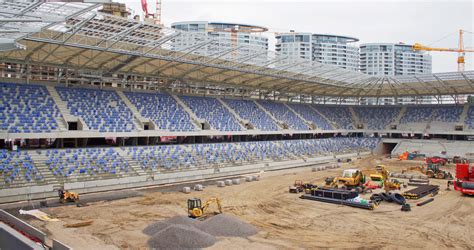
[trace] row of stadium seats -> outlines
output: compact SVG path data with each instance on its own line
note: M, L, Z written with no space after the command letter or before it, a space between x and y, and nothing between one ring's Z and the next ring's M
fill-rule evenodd
M40 181L44 178L39 172L35 166L30 156L27 152L0 150L0 187L4 186L5 184L9 185L16 184L22 184L28 182Z
M275 131L279 129L277 124L273 121L271 117L259 107L255 103L254 101L250 100L242 100L228 99L224 99L227 105L231 108L242 118L249 121L254 127L263 131Z
M44 163L53 174L55 176L59 178L77 177L82 175L87 176L95 176L105 174L113 174L128 173L129 169L129 163L124 160L115 150L111 148L107 149L103 148L87 148L85 149L71 149L61 150L53 149L55 150L38 151L39 154L44 154L46 157Z
M133 166L140 168L143 172L170 171L180 171L204 168L230 166L263 162L296 159L360 151L369 151L375 148L380 139L376 138L329 138L325 139L272 141L228 143L148 146L115 148L52 149L31 151L12 151L0 150L0 188L29 186L41 183L58 183L106 179L133 176L140 174Z
M298 116L282 103L267 101L258 101L260 105L261 105L273 115L276 119L285 123L289 126L290 129L299 130L309 130L310 128L306 125L304 121L298 117Z
M317 127L318 128L324 130L332 130L333 128L325 118L313 108L306 104L289 104L290 107L301 116L308 121L313 122Z
M172 96L166 93L145 93L125 92L125 94L132 104L136 106L142 117L151 119L157 126L159 130L180 131L191 131L195 130L195 126L192 123L189 115L176 101Z
M317 111L319 112L328 119L339 126L340 126L341 129L354 129L354 125L355 123L352 117L352 113L350 112L349 107L324 106L318 105L320 106L316 106Z
M195 113L198 118L206 120L213 129L221 131L241 131L242 129L236 117L220 102L216 98L208 97L186 96L182 96L180 97L187 106Z
M281 129L271 116L295 130L310 130L309 126L301 118L316 125L317 129L327 130L336 129L354 129L356 118L369 129L384 129L396 119L402 109L398 107L352 107L353 113L348 106L332 106L301 104L286 104L268 101L262 101L227 99L221 100L241 118L250 122L254 127L263 131L275 131ZM10 133L40 133L58 131L58 126L56 119L61 116L58 108L44 86L36 85L5 83L0 83L0 131L6 131ZM90 130L104 132L126 132L137 131L134 121L134 115L127 105L115 91L111 90L87 89L56 87L59 96L66 104L71 115L82 118ZM144 118L151 119L157 126L158 130L181 131L196 131L191 117L183 106L170 95L166 93L145 93L125 92L125 96ZM179 98L185 103L198 118L207 121L212 129L223 131L239 131L243 129L235 115L216 98L210 97L180 96ZM400 121L400 129L405 128L409 129L416 125L423 130L428 122L435 122L439 128L453 129L449 123L459 123L464 106L432 106L426 107L408 106ZM464 122L468 129L474 129L474 119L471 106ZM448 124L441 126L437 123Z
M56 117L60 116L59 110L54 103L53 99L49 95L47 90L44 86L32 85L23 85L8 83L0 83L0 89L1 93L0 98L0 130L8 131L12 133L33 133L50 132L58 128Z
M393 123L400 112L402 108L398 107L386 107L382 109L375 107L353 107L354 111L359 119L360 123L366 124L368 129L380 130L381 129L386 129L389 124Z
M133 123L134 118L133 114L115 91L94 89L86 89L62 87L56 87L57 92L62 100L67 103L67 107L72 115L83 118L90 130L97 130L101 132L130 132L135 129L135 125Z
M370 150L374 149L379 141L377 138L331 138L327 139L296 140L278 141L244 142L234 143L201 144L185 145L159 146L133 147L122 148L131 159L137 162L143 170L147 171L162 170L182 170L196 168L206 168L216 164L225 165L246 164L260 162L270 160L286 160L304 157L312 157L337 153L342 153L353 152L359 150Z
M474 129L474 106L470 106L468 110L465 122L466 126L470 129Z
M461 114L463 110L463 106L449 106L445 107L407 107L406 111L404 115L400 120L400 123L403 124L412 122L414 123L434 121L444 122L451 123L458 122Z

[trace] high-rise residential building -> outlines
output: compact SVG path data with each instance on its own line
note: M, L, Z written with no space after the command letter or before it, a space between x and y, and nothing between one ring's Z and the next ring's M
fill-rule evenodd
M177 50L181 50L193 47L192 53L210 56L220 56L219 58L224 59L245 60L245 63L249 63L263 61L267 61L268 45L268 38L261 34L269 29L264 27L244 24L215 22L199 21L190 21L188 22L176 22L171 25L172 29L186 31L176 38L172 40L172 49Z
M389 43L369 43L360 45L360 68L361 72L371 75L378 76L388 76L411 75L424 74L431 73L432 68L431 57L430 55L422 51L414 51L411 45L401 43L397 44Z
M412 75L427 74L432 72L432 59L430 55L422 51L414 51L411 45L400 43L396 44L392 43L369 43L360 45L360 71L369 75L378 76L405 76ZM366 98L361 102L364 104L416 104L414 97L406 97L394 98L388 97L377 100L374 98ZM423 102L430 103L434 101L432 97L424 97Z
M319 62L325 64L329 64L355 71L359 71L359 48L354 43L360 41L356 38L344 36L320 34L290 32L288 33L280 33L276 35L276 52L281 55L287 57L286 62L294 62L304 60Z

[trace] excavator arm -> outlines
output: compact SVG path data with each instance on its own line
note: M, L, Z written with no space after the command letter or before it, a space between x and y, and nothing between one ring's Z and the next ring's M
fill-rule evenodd
M219 198L212 198L208 200L207 200L205 204L202 208L203 213L205 213L211 204L216 203L216 204L218 208L219 213L222 213L222 208L221 203Z

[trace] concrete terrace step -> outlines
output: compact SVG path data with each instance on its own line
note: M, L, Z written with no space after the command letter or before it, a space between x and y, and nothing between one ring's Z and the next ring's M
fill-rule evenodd
M71 116L68 109L67 108L67 104L63 101L61 99L55 88L52 86L46 86L46 88L50 94L51 97L60 111L61 117L57 117L55 118L58 125L59 130L63 131L67 131L68 129L67 117L65 116Z
M284 103L285 106L298 117L302 120L312 128L313 128L313 129L317 127L317 125L312 122L307 120L301 115L292 108L288 104Z
M248 121L243 119L229 106L219 97L216 97L216 98L230 113L234 115L234 116L239 122L240 127L244 130L247 130L244 125L244 124L248 123Z
M254 103L262 110L269 115L269 116L273 121L274 119L274 121L280 129L283 129L282 124L284 124L284 122L279 120L275 117L272 114L272 113L267 110L259 103L257 102L259 101L254 100Z
M130 101L125 95L122 91L116 90L116 91L118 95L125 104L127 106L134 116L134 118L133 122L137 130L144 130L144 126L143 124L149 120L141 116L140 112L138 110Z
M400 121L402 117L403 117L406 112L406 107L402 107L399 113L395 119L392 124L398 124L396 125L400 124ZM390 125L391 124L387 125L390 126Z
M357 124L353 124L353 127L356 128L357 128L357 125L362 123L360 121L360 120L356 113L355 112L352 107L349 107L349 111L350 111L352 115L352 120Z
M201 127L201 119L197 117L197 115L176 95L170 94L176 101L189 115L192 120L192 122L195 126L197 130L202 130Z
M127 154L124 148L118 148L116 151L118 154L128 162L130 167L139 175L141 176L143 175L147 175L147 174L141 167L139 162L135 160L133 160L131 156L127 155Z
M333 129L339 128L339 126L334 122L327 118L323 113L319 112L316 108L311 105L308 106L312 109L322 117L331 125Z

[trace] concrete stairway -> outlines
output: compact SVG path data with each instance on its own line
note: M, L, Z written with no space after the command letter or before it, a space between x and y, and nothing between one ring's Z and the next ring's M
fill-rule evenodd
M335 129L339 128L338 124L337 124L326 117L323 113L319 112L316 108L311 105L308 106L312 109L327 121L333 128L334 129Z
M116 92L132 113L133 114L135 119L134 120L133 122L136 128L140 131L140 130L144 130L144 123L149 121L145 118L141 116L140 112L138 110L130 101L125 95L122 91L117 90Z
M49 184L55 184L59 183L59 181L49 169L49 168L45 163L47 156L42 154L41 155L36 152L38 151L29 151L29 155L30 155L38 170L42 175L44 177L44 181Z
M465 103L463 106L463 110L460 116L459 122L457 123L464 125L465 123L466 117L467 119L467 115L469 108L469 103Z
M202 130L201 127L201 120L203 119L198 118L190 108L177 96L172 94L170 94L176 101L189 115L191 119L197 130Z
M127 162L128 162L130 167L139 175L141 176L143 175L147 175L147 173L140 167L140 163L132 158L131 156L127 155L127 154L124 148L120 148L116 149L117 153Z
M285 129L282 126L283 123L284 125L284 122L279 120L276 118L267 110L260 104L255 100L254 101L254 102L257 106L258 107L262 110L268 115L269 115L270 118L275 121L275 122L280 128L281 129Z
M47 89L49 93L59 110L61 115L61 117L59 117L55 118L58 125L59 130L62 131L67 131L68 127L67 122L73 120L78 119L71 115L67 107L67 104L63 101L61 99L58 93L54 87L52 86L46 86Z
M312 122L307 120L292 108L288 105L289 104L284 103L285 106L298 117L302 120L310 127L313 129L317 128L316 124L315 124Z
M402 117L403 117L406 112L406 107L402 107L399 113L396 117L394 121L390 124L389 123L388 128L385 129L387 129L391 126L389 125L398 124L396 125L400 124L400 121Z
M230 112L230 113L234 115L234 116L239 122L239 124L243 130L247 130L244 125L250 122L242 118L229 106L220 98L218 97L215 98Z
M360 124L361 124L359 117L357 115L352 107L348 107L350 112L351 112L352 116L352 120L356 123L352 125L354 126L352 127L357 128L357 125ZM364 125L366 125L365 123Z

